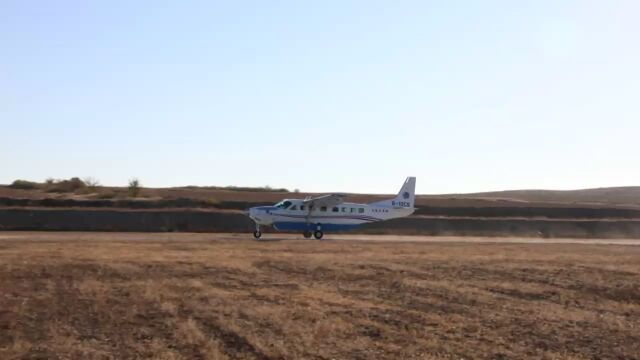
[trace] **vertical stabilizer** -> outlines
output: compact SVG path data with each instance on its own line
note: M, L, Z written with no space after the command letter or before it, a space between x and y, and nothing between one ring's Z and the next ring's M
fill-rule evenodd
M394 199L387 200L373 203L371 205L391 207L398 208L406 208L413 209L415 204L415 195L416 177L408 177L405 181L399 192Z
M403 207L414 208L415 202L415 193L416 177L408 177L405 181L402 187L396 197L392 202L392 206L397 207Z

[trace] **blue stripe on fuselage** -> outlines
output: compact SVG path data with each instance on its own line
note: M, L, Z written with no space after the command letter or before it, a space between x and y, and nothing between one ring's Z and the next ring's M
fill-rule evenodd
M277 230L286 231L303 231L308 230L312 231L316 230L316 224L308 224L304 222L275 222L271 225ZM344 231L351 230L358 227L361 224L322 224L321 227L322 231Z

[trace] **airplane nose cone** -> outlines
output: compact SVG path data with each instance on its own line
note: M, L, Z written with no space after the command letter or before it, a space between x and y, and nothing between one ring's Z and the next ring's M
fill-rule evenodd
M253 207L246 210L245 211L250 218L256 223L265 225L270 223L271 219L269 209L266 207Z
M249 216L250 217L254 218L255 217L261 213L260 209L253 207L245 210L245 214Z

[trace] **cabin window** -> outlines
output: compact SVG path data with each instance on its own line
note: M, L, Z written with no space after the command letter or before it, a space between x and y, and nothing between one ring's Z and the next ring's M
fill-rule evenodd
M300 210L304 211L305 210L305 206L303 205L301 205L300 208Z
M334 212L339 212L339 208L337 207L333 207L332 210Z
M360 213L364 213L364 208L359 208L358 211Z
M342 212L346 212L347 207L346 209L346 207L342 207L341 210Z
M320 211L325 212L327 211L327 207L326 206L322 206L320 209Z
M350 212L353 213L357 212L356 211L356 209L354 208L350 208Z

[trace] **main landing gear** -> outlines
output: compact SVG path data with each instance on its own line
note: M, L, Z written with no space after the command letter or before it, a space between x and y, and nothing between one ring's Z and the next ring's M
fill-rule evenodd
M323 236L322 227L320 223L319 223L315 225L316 229L312 233L312 231L308 229L303 232L303 236L308 239L312 237L312 235L315 239L320 240ZM308 223L307 226L309 225Z
M307 230L303 232L303 234L304 238L308 239L312 237L312 236L316 239L320 240L323 236L323 232L320 230L313 231Z
M320 223L316 223L318 224L315 224L315 231L312 232L311 230L307 228L303 233L303 236L308 239L312 237L312 235L315 239L319 240L323 238L322 226ZM309 227L309 222L306 223L307 227Z
M318 240L322 239L323 236L322 227L320 223L316 224L316 229L313 233L314 238ZM311 236L311 232L310 230L306 230L304 234L305 238L310 238Z

